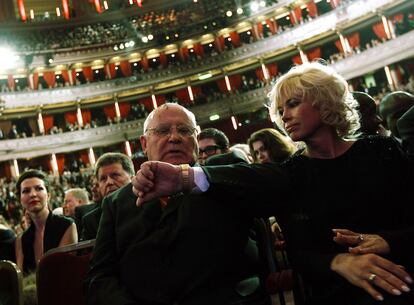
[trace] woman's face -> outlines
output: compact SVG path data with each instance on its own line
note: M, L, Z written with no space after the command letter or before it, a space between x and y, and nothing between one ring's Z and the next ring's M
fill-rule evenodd
M309 99L290 98L285 101L279 105L278 110L284 125L286 131L293 141L302 141L306 142L306 140L313 136L318 129L322 124L319 111L316 107L314 107Z
M47 209L47 205L49 198L49 193L48 193L43 180L38 178L34 177L32 178L28 178L22 181L20 188L20 200L23 207L31 214L36 214L45 209Z

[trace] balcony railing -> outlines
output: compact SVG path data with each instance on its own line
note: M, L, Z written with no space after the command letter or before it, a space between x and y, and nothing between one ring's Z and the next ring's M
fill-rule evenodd
M0 96L5 102L6 109L54 104L107 95L109 99L116 93L121 93L125 91L146 87L159 83L171 81L175 79L185 78L214 69L218 69L248 59L255 58L259 59L269 53L292 46L338 27L344 27L348 22L362 17L375 11L396 3L391 0L365 0L342 6L333 11L315 19L301 26L267 38L218 55L209 57L199 61L185 64L165 70L155 71L139 75L139 79L135 76L84 85L39 91L11 93L5 93ZM413 32L396 38L394 44L405 50L412 49L414 42L412 38ZM397 62L399 50L386 49L390 52L386 55L387 61ZM376 61L376 70L382 66L382 61ZM382 47L394 41L388 41ZM337 67L340 68L348 68L351 66ZM355 72L361 75L366 72ZM354 69L360 71L366 71L363 69Z

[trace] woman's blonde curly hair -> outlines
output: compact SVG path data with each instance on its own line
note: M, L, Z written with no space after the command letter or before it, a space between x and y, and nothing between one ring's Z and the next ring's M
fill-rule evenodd
M312 105L319 110L322 122L335 128L339 137L346 137L355 133L360 127L360 118L357 110L358 104L349 91L347 81L331 68L318 62L313 62L300 65L294 67L284 75L278 79L268 96L271 102L270 110L270 114L273 120L283 129L283 123L278 108L287 100L293 98L312 101Z

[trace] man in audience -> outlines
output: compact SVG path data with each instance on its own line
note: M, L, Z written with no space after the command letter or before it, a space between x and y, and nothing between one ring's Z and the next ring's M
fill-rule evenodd
M414 96L408 92L400 91L396 91L386 95L381 101L379 107L380 116L383 118L385 127L390 130L392 135L399 140L401 140L400 134L397 126L397 122L402 116L405 113L414 105Z
M88 193L85 189L79 188L73 188L66 191L64 201L62 205L63 211L63 215L66 216L74 218L75 214L75 209L76 207L81 205L85 205L89 203Z
M87 214L93 210L100 206L102 199L99 189L99 184L96 177L91 175L92 179L92 185L91 190L92 196L92 200L93 201L88 204L84 205L80 205L75 208L75 216L74 216L78 231L78 235L82 240L82 234L83 230L82 223L82 218Z
M102 216L90 269L85 282L86 297L88 305L167 304L197 305L212 304L268 304L268 297L260 291L249 290L249 282L240 294L237 284L246 276L243 254L252 220L249 211L237 204L237 198L222 198L222 203L212 201L206 196L179 193L169 198L156 199L141 207L136 207L136 198L129 184L105 198L102 204ZM140 139L143 150L149 160L158 160L174 164L196 164L198 150L196 121L193 113L178 104L166 103L150 113L144 124L144 134ZM183 166L183 176L185 181L189 180L187 166Z
M134 174L134 167L130 158L122 153L104 153L97 161L94 173L98 181L99 187L99 192L102 198L117 190L131 181L131 178ZM82 219L82 230L81 239L84 240L95 239L97 233L102 211L100 204L95 209L85 215Z
M204 164L207 159L211 156L220 154L227 153L229 149L229 141L226 135L221 131L215 128L208 128L203 130L202 130L198 136L199 152L199 158L198 160L200 164Z

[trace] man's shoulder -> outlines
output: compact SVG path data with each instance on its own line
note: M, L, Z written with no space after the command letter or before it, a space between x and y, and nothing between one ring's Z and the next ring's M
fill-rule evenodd
M242 163L248 163L240 152L236 151L232 151L227 153L216 155L210 157L206 160L206 164L207 166L220 165L224 165Z
M95 209L99 206L99 204L95 202L88 204L80 205L75 208L75 215L79 215L82 217L91 211Z
M113 192L104 198L104 202L108 205L108 202L114 202L122 200L122 201L130 199L132 200L132 199L136 200L136 198L137 198L133 192L132 187L132 183L129 183L124 186Z

